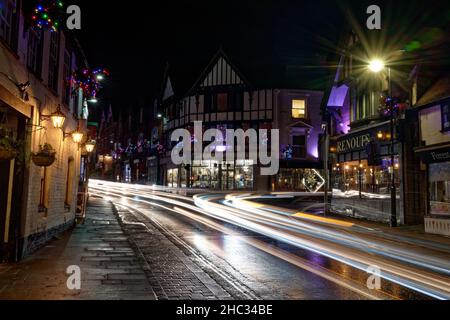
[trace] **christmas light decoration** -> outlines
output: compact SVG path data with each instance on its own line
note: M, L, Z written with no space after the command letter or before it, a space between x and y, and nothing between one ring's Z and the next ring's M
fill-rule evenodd
M100 68L92 70L88 68L84 68L74 72L71 78L71 83L75 90L80 89L83 91L83 95L88 99L95 101L98 93L101 88L101 84L100 82L105 76L109 76L109 71L106 69Z
M32 15L32 20L36 28L49 30L53 32L57 32L62 23L64 15L65 15L63 2L59 0L38 0Z

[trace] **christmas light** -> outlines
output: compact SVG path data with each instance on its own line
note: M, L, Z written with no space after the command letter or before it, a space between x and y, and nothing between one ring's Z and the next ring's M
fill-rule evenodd
M37 4L31 17L35 28L42 29L47 29L53 32L57 32L65 13L63 9L64 5L62 1L56 0L38 0Z

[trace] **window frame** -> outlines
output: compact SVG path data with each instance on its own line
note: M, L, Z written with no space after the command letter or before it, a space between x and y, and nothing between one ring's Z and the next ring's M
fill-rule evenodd
M43 55L44 33L42 29L35 30L31 28L28 30L27 45L27 68L36 76L40 79L42 79Z
M304 119L308 118L307 117L307 99L303 98L300 98L296 99L292 99L291 102L291 118L295 120ZM296 101L303 101L304 103L303 111L303 115L296 117L294 115L294 110L301 110L301 108L295 108L294 105Z
M15 53L17 53L18 43L18 37L19 5L18 0L0 0L9 10L7 12L8 16L3 16L5 15L0 14L0 26L3 22L7 27L8 25L8 29L3 29L8 33L6 34L0 33L0 42L4 43Z
M442 130L440 130L444 133L450 132L450 100L446 101L440 105L441 109L441 126ZM446 115L447 119L448 127L445 126L446 124L444 115ZM444 108L447 108L447 111L445 112L444 113Z
M292 152L294 160L295 159L306 159L307 157L307 135L304 133L296 133L292 135L292 142L291 147L292 145ZM303 145L295 144L295 139L299 137L304 139L304 143ZM304 150L302 151L304 152L300 152L300 156L296 156L296 149Z
M58 86L59 76L59 67L60 53L59 55L60 49L60 34L56 32L50 32L49 53L48 77L48 87L56 93L58 93L59 85Z
M72 98L71 86L70 79L72 72L72 54L70 50L66 47L64 50L63 72L63 89L62 94L63 94L62 98L64 104L71 110L70 106Z

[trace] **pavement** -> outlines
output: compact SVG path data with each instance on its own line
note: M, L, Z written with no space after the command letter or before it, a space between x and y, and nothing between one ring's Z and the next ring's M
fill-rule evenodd
M102 199L91 197L89 202L85 221L60 237L52 241L36 253L20 262L13 264L0 264L0 300L135 300L178 299L232 299L233 297L186 256L157 229L139 222L126 210L117 211L111 203ZM67 284L70 274L66 273L68 266L78 266L81 271L81 289L69 290Z

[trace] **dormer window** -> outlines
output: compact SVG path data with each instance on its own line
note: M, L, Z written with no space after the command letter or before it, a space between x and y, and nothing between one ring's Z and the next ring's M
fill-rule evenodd
M292 100L292 118L295 119L305 119L306 117L306 100L302 99L303 100Z

